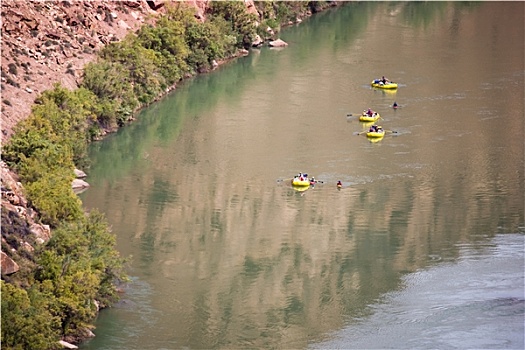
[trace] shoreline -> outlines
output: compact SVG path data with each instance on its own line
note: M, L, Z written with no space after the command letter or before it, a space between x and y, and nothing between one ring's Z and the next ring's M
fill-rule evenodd
M221 60L212 65L213 68L205 71L188 74L156 96L152 101L139 106L132 111L126 118L125 122L121 125L104 128L100 127L100 134L90 142L102 141L109 134L116 132L121 127L133 122L144 108L146 108L161 100L170 94L176 92L177 88L191 79L200 75L213 73L221 67L232 63L238 59L249 55L251 49L238 49L235 54L227 58ZM41 220L36 212L25 197L24 185L18 181L18 174L9 168L4 169L13 175L13 183L16 183L16 187L10 187L14 195L15 201L2 199L2 207L5 209L10 208L9 211L20 212L19 207L24 214L21 218L28 221L28 225L34 225ZM62 335L61 340L71 344L79 344L95 336L90 331L90 327L86 327L84 333L67 336ZM45 245L48 240L52 237L52 229L47 225L38 224L46 236L43 238L37 235L37 239L42 239L42 245ZM281 25L281 29L287 27L301 23L304 18L311 17L314 13L309 13L299 18L298 16L296 22L290 22L286 25ZM17 123L17 125L22 121L27 120L31 114L30 114ZM122 289L115 283L117 290L122 291ZM329 9L337 5L331 5L323 10ZM12 275L12 280L16 280L16 276ZM264 45L268 45L268 41L264 41ZM98 314L103 309L99 309L96 313ZM95 62L97 56L90 62ZM86 211L82 205L81 210ZM16 258L16 252L12 254ZM66 343L61 346L69 346ZM33 245L38 243L31 242ZM66 85L64 88L69 89ZM2 183L4 184L4 177Z

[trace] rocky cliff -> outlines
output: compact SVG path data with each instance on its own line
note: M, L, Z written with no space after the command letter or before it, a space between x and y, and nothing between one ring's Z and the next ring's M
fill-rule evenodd
M128 32L139 28L144 22L153 20L156 15L163 12L164 2L138 0L128 1L35 1L1 0L2 33L1 62L1 100L2 105L1 136L2 142L7 141L17 123L29 116L35 98L42 92L51 88L54 83L59 82L66 87L73 89L78 86L83 66L96 58L96 51L109 42L122 39ZM24 196L23 188L16 175L8 169L5 163L1 161L2 198L2 254L1 265L3 278L26 268L32 268L24 256L31 253L36 245L47 241L51 234L48 226L37 224L36 214L31 208ZM196 9L196 15L202 14L206 2L192 2Z
M11 136L15 125L29 115L34 99L42 92L51 88L54 83L59 82L64 86L72 89L77 87L84 65L95 59L96 52L109 42L121 40L128 32L136 30L147 21L153 21L156 16L164 12L166 3L179 1L175 0L153 1L140 0L118 1L84 1L64 0L60 1L16 0L1 0L2 31L1 70L2 119L1 136L3 142ZM195 16L200 19L204 19L206 7L209 1L189 0L184 3L195 7ZM252 0L246 2L249 9L255 11Z
M1 111L1 131L0 136L2 143L8 141L14 131L16 124L28 117L35 100L41 93L52 88L56 82L67 88L76 89L81 81L84 66L95 59L98 51L110 42L122 40L128 33L136 31L144 24L154 22L157 17L164 13L169 3L173 3L177 6L189 6L195 8L195 18L204 21L211 0L165 0L91 1L63 0L58 1L26 0L1 0ZM35 215L24 196L22 185L2 161L2 244L9 256L14 255L21 243L30 250L36 244L45 242L50 236L49 227L35 225ZM2 274L16 272L18 268L16 263L7 260L8 256L2 255ZM258 11L253 0L243 0L248 12L262 16ZM6 242L7 230L15 226L17 242ZM335 6L336 2L327 2L321 5L313 1L312 10L322 9L328 6ZM310 8L297 14L297 22L301 17L311 15ZM277 39L272 45L287 44ZM27 222L23 225L16 224L23 221Z
M91 61L95 60L97 51L110 42L121 40L130 32L136 30L145 23L153 22L157 16L165 12L166 4L172 2L182 3L176 0L152 1L141 0L119 1L37 1L1 0L1 9L2 46L1 55L1 100L2 105L1 136L2 142L6 142L13 133L15 125L29 116L35 99L44 91L50 89L57 82L70 89L78 87L84 66ZM9 170L4 162L0 162L1 177L2 227L2 252L1 256L2 278L9 280L10 276L21 270L32 268L30 259L26 259L31 253L36 245L46 243L51 236L49 226L38 224L37 214L25 198L23 186L18 180L16 174ZM195 8L195 17L203 21L209 1L201 1L191 0L184 3ZM256 12L253 1L245 1L250 12Z

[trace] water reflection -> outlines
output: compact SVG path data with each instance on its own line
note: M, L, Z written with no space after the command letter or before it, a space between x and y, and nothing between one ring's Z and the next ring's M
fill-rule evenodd
M96 338L83 348L303 348L312 341L359 319L368 319L384 294L404 289L404 274L458 260L467 245L481 245L497 233L524 232L523 118L514 118L517 111L523 114L523 56L506 54L521 37L498 18L491 18L495 4L483 4L467 13L451 11L462 6L446 2L426 5L373 3L360 4L313 18L308 25L288 29L286 40L295 44L283 51L261 50L213 74L196 79L141 115L138 122L95 147L89 181L93 186L81 195L86 205L99 207L108 217L118 237L119 250L133 256L132 282L121 306L102 315ZM363 125L345 118L349 112L360 111L365 105L381 111L383 127L400 132L374 144L355 134ZM368 83L377 70L391 70L390 78L405 82L394 95L372 90ZM323 182L301 192L276 179L288 178L300 171L306 171ZM485 44L487 27L509 34L494 47ZM461 29L452 43L448 23L457 15L463 28L473 28L467 35ZM426 24L406 27L403 12ZM377 46L389 51L391 55L367 57ZM506 10L509 16L524 5L518 2ZM394 99L404 107L394 112L391 108ZM123 334L104 324L118 323ZM335 184L340 179L344 186L339 191ZM390 15L399 8L399 19ZM140 308L125 307L140 302Z
M525 310L525 301L523 297L523 235L498 235L484 244L470 244L462 247L460 260L454 263L443 264L405 276L403 282L405 286L403 290L387 293L378 304L371 306L374 315L365 319L354 319L341 331L331 335L326 341L312 344L308 348L324 349L403 348L466 348L487 349L491 348L522 349L524 344L524 332L523 317ZM502 321L498 323L491 322L495 319Z

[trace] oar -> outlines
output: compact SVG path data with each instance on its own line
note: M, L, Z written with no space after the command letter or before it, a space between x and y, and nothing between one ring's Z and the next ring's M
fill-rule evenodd
M362 113L349 113L348 112L347 117L351 117L354 116L358 117L364 114Z
M368 131L368 129L367 131L359 132L355 135L358 135L364 134L370 131Z
M396 134L399 132L390 130L385 130L385 132L396 133Z
M347 114L347 117L353 117L351 116L359 117L365 115L365 113L351 113ZM379 118L380 119L384 120L380 115Z

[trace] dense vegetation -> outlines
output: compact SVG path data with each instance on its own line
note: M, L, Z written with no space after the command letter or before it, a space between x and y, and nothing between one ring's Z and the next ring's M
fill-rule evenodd
M182 3L169 9L154 25L146 25L120 42L112 42L101 51L98 60L85 66L82 86L72 92L56 84L53 90L46 91L36 100L30 117L18 125L10 141L3 147L2 158L19 176L24 186L29 205L38 212L41 223L50 225L53 230L52 238L43 246L37 246L33 254L25 254L26 261L16 275L4 276L1 282L2 346L6 349L56 349L58 338L79 339L90 326L99 308L107 306L118 299L115 282L126 278L121 274L124 261L115 250L115 241L103 216L96 212L85 214L80 201L71 188L75 167L85 166L87 145L105 129L121 126L137 108L151 103L168 88L185 77L210 70L215 61L235 56L239 48L247 48L258 34L265 38L268 26L278 33L280 24L296 18L309 9L314 12L321 6L327 6L322 2L255 2L261 18L247 13L244 2L210 2L206 23L196 21L192 11L185 8ZM2 251L9 252L20 245L21 239L13 238L14 233L7 226L23 227L18 218L5 215L2 211Z
M181 5L171 8L157 22L155 26L145 25L136 33L130 33L122 42L108 44L101 52L99 60L86 66L82 86L95 94L100 109L96 112L98 123L104 127L112 127L123 124L128 116L139 107L151 103L164 91L185 77L210 70L214 61L220 60L234 56L241 47L251 42L255 36L255 16L247 14L243 2L212 2L208 21L201 23L196 20L192 12Z

